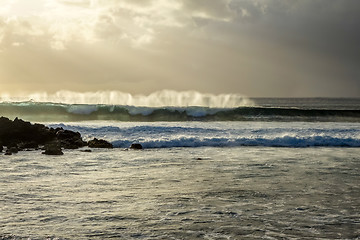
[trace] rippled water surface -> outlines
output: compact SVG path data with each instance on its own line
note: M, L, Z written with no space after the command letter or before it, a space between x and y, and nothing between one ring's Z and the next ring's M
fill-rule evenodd
M204 148L182 148L152 149L140 151L125 151L121 149L105 150L94 150L90 154L77 150L65 151L64 156L54 157L42 155L38 152L22 152L12 156L0 155L0 239L45 239L49 238L68 239L268 239L360 239L360 148L278 148L258 147Z

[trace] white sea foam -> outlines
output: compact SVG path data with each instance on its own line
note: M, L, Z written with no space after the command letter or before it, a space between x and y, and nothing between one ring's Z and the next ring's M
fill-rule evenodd
M290 123L268 122L264 123L256 122L175 122L135 123L101 122L99 123L76 123L68 125L52 125L55 127L59 126L81 132L83 136L88 139L95 137L104 138L112 142L115 147L125 148L136 142L140 143L146 148L194 147L203 147L207 146L214 147L258 146L281 147L313 147L318 146L341 147L360 147L360 123Z
M62 90L52 94L46 93L47 92L38 93L15 95L4 94L0 96L0 102L6 102L32 101L39 102L49 102L71 104L96 104L119 105L135 106L154 107L159 107L172 106L179 107L198 106L216 108L233 108L241 106L248 106L254 104L248 98L238 94L222 94L218 95L201 93L196 91L184 91L180 92L171 90L164 90L155 92L148 95L134 95L117 91L78 92Z

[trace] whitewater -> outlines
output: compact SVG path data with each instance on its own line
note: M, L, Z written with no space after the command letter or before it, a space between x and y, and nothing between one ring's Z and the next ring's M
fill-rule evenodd
M219 239L360 239L360 99L305 98L299 99L269 98L247 98L238 94L204 94L192 91L178 92L166 90L148 95L133 95L114 91L91 93L80 93L61 91L53 94L41 93L19 96L1 95L0 115L11 118L17 117L30 121L80 132L85 140L96 138L106 139L114 145L115 149L92 149L64 150L64 156L47 156L38 151L23 151L11 156L0 155L0 239L12 240L45 239ZM127 149L133 143L140 143L145 148L139 151Z
M86 92L77 92L63 90L50 94L45 92L33 93L29 94L23 93L17 95L3 94L0 95L0 102L25 102L29 101L34 102L45 102L71 104L87 104L118 105L140 107L158 107L171 106L180 107L197 106L215 108L232 108L240 106L251 105L252 103L248 98L238 94L221 94L217 95L213 94L206 94L195 91L185 91L181 92L170 90L163 90L152 93L148 95L133 95L129 93L125 93L120 91L108 91Z
M74 131L80 132L87 141L95 137L106 139L112 143L114 147L123 148L127 148L133 143L140 143L146 148L198 147L235 147L248 146L281 147L360 147L360 125L357 123L341 123L337 122L333 123L275 122L108 122L101 121L97 122L74 122L57 124L49 123L47 125L54 128L60 127Z

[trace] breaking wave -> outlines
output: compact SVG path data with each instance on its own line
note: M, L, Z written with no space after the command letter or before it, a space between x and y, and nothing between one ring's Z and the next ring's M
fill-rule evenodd
M3 94L0 98L0 115L11 118L19 117L29 121L43 122L56 121L60 122L96 120L131 121L243 121L329 121L360 122L360 109L344 109L297 107L285 106L269 106L264 105L256 106L252 100L237 94L222 94L218 95L204 94L194 91L179 92L168 90L164 90L147 95L133 95L116 91L92 92L83 93L67 91L60 91L53 94L39 93L16 97Z
M357 123L285 123L271 122L263 123L259 122L255 123L248 122L240 123L219 122L177 123L114 123L103 122L98 124L93 123L53 124L49 126L56 127L61 127L75 131L79 131L86 139L90 139L94 137L105 138L113 143L114 146L120 148L127 148L133 143L141 143L144 148L162 148L185 147L228 147L251 146L286 147L360 147L360 130Z
M133 106L111 105L79 104L37 103L39 102L19 102L11 103L5 102L0 104L0 115L10 118L18 117L29 121L44 122L62 122L77 121L100 120L125 121L224 121L319 121L328 121L335 122L339 121L348 122L360 122L360 110L342 110L320 109L275 108L255 107L218 108L202 107L139 107Z
M253 105L252 101L242 95L236 94L222 94L218 95L201 93L196 91L185 91L179 92L171 90L164 90L152 93L148 95L134 95L117 91L108 91L86 92L85 93L61 90L53 94L44 93L23 94L19 96L11 96L4 93L0 98L0 102L25 102L29 101L33 102L73 104L91 104L116 105L142 107L165 107L169 106L178 107L184 107L193 106L215 108L235 108L241 106L246 106Z

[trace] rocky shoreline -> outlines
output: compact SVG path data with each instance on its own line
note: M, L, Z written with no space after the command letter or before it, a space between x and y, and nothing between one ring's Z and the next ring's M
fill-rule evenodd
M13 121L5 117L0 117L0 153L5 152L5 155L11 155L20 151L35 150L41 150L43 154L50 155L63 155L63 149L77 149L85 147L94 148L113 148L112 144L106 140L94 138L93 140L88 141L84 141L80 133L60 128L50 128L42 124L35 123L35 124L16 118ZM140 144L134 144L130 148L138 149L142 148Z

